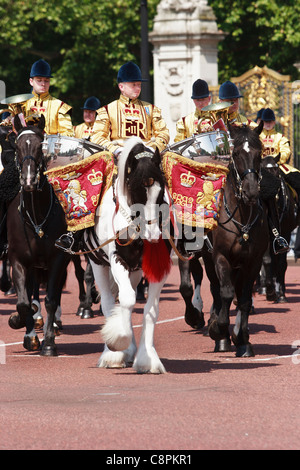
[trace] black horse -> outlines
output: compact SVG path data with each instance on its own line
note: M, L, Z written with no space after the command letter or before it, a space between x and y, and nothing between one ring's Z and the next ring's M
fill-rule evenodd
M0 175L0 258L2 261L2 272L0 280L0 290L7 293L12 288L12 284L10 272L10 264L7 258L7 237L6 214L6 205L9 198L13 198L19 191L19 187L17 175L13 172L8 171L4 174ZM4 121L0 123L0 135L1 157L1 165L4 170L14 165L15 147L15 134L12 127ZM10 178L7 182L7 174L8 174ZM5 185L3 185L3 179L5 179ZM6 190L9 186L10 191Z
M11 286L10 265L7 258L7 229L6 225L7 205L18 193L20 188L19 176L15 168L16 135L11 125L2 122L0 126L1 164L6 171L0 177L0 247L3 254L2 257L3 266L0 287L2 291L7 292ZM94 283L91 267L88 261L85 271L82 266L80 256L73 256L72 260L74 264L75 272L79 287L79 299L80 303L76 314L85 319L93 317L92 304L100 301L99 296ZM35 315L36 323L38 327L43 326L43 320L40 311L41 309L39 299L39 284L34 283L33 292L34 307L37 311ZM2 184L1 177L5 179L5 184Z
M186 251L185 244L186 241L184 237L178 239L177 246L179 254L178 257L178 264L180 275L180 284L179 289L185 303L185 322L194 329L202 329L205 325L203 309L203 301L201 295L201 286L203 279L204 271L201 258L206 266L206 261L211 257L210 248L210 240L206 244L204 241L202 248L192 252ZM184 227L181 232L184 234Z
M15 329L26 327L23 346L29 350L38 350L40 346L34 327L33 311L30 301L30 297L33 291L33 282L47 281L45 304L47 312L47 319L41 355L52 356L57 354L55 342L54 318L66 276L66 269L70 259L68 255L55 248L55 240L67 229L63 211L44 173L46 166L42 151L43 131L45 123L43 115L37 127L23 127L17 115L14 124L18 133L16 139L16 164L19 176L21 190L15 198L8 204L7 213L8 249L8 255L12 268L12 276L17 295L17 313L12 314L9 319L9 325Z
M249 127L231 127L230 132L234 142L233 154L224 194L223 204L220 210L219 225L212 233L213 250L209 275L214 303L209 322L209 335L216 343L215 351L229 351L231 346L229 329L230 321L229 317L232 300L236 297L237 307L236 320L232 334L232 340L237 349L236 353L237 357L249 357L255 355L249 340L248 317L251 310L253 285L259 272L264 254L268 244L268 226L266 212L260 201L260 170L262 146L259 136L262 129L262 124L252 131Z
M276 198L274 199L279 219L281 235L290 243L292 231L299 225L299 220L300 216L297 202L292 189L287 183L278 163L280 158L280 153L277 157L267 156L262 159L262 168L269 172L278 182L277 186L278 190ZM266 288L267 300L273 300L279 303L283 303L288 301L286 297L285 278L287 267L287 253L279 253L275 255L271 245L265 254L263 259L264 277L262 280Z

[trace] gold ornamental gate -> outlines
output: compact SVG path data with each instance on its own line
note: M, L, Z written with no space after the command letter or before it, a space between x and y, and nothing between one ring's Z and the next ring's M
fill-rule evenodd
M243 97L240 101L240 112L250 119L255 120L258 111L262 108L270 108L275 112L276 120L276 129L283 134L289 139L291 147L292 155L290 163L300 169L300 100L296 102L297 91L294 83L290 82L290 76L286 75L282 75L270 69L266 66L262 67L255 66L255 67L242 75L238 77L232 77L231 81L237 85ZM219 86L215 87L211 87L213 102L218 102L218 92ZM300 87L299 85L298 95L300 99Z

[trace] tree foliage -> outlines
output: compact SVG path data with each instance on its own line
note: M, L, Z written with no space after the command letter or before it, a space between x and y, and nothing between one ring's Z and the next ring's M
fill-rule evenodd
M219 28L226 33L226 38L219 46L219 83L223 82L233 76L238 76L244 73L256 65L261 67L265 65L284 75L290 75L292 79L297 79L298 73L294 65L299 60L300 36L299 18L300 14L300 3L293 0L208 0L208 4L213 8Z
M31 64L40 58L47 60L51 66L53 74L51 81L51 93L73 106L73 121L82 121L82 112L80 108L87 96L96 95L104 105L119 94L116 85L117 69L128 60L133 60L140 64L140 2L136 0L53 0L49 3L42 0L32 0L28 2L24 0L2 0L0 4L0 38L1 42L0 77L6 84L8 96L21 93L30 93L30 87L28 81ZM152 22L159 0L148 0L149 29L152 27Z

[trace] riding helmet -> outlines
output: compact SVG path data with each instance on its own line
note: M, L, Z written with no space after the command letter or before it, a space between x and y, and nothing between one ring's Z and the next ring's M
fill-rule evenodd
M48 77L48 78L52 77L51 73L51 69L50 66L45 60L41 59L37 61L32 65L30 74L30 78L39 77Z
M209 97L209 90L207 82L201 79L197 79L193 84L192 89L192 94L191 98L194 99L200 99Z
M234 83L230 81L226 81L220 86L219 91L219 99L225 100L228 99L228 100L237 98L241 98L243 97L240 93L237 87Z
M85 110L90 110L95 111L99 109L101 105L100 101L97 97L93 96L92 96L88 98L87 98L82 109Z
M257 113L257 115L255 121L256 122L259 120L257 119L261 119L263 111L264 111L264 108L261 108Z
M264 109L261 117L261 120L266 121L274 121L276 120L275 115L273 110L269 108L265 108L267 109Z
M127 82L138 82L138 81L142 82L147 81L146 79L142 79L141 71L139 67L137 65L130 61L121 66L121 67L118 72L117 79L118 83Z

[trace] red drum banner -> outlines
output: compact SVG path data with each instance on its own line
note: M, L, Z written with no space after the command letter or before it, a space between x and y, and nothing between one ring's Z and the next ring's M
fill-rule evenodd
M77 231L94 225L95 212L105 193L111 185L113 176L115 169L113 155L108 152L100 152L75 163L54 168L45 172L49 181L53 188L57 197L65 212L68 231Z
M205 231L210 231L217 227L220 207L223 197L223 189L226 183L226 178L229 171L227 167L222 165L202 162L198 162L171 152L166 152L163 157L163 167L169 190L173 201L176 214L177 222L188 226L204 228Z

